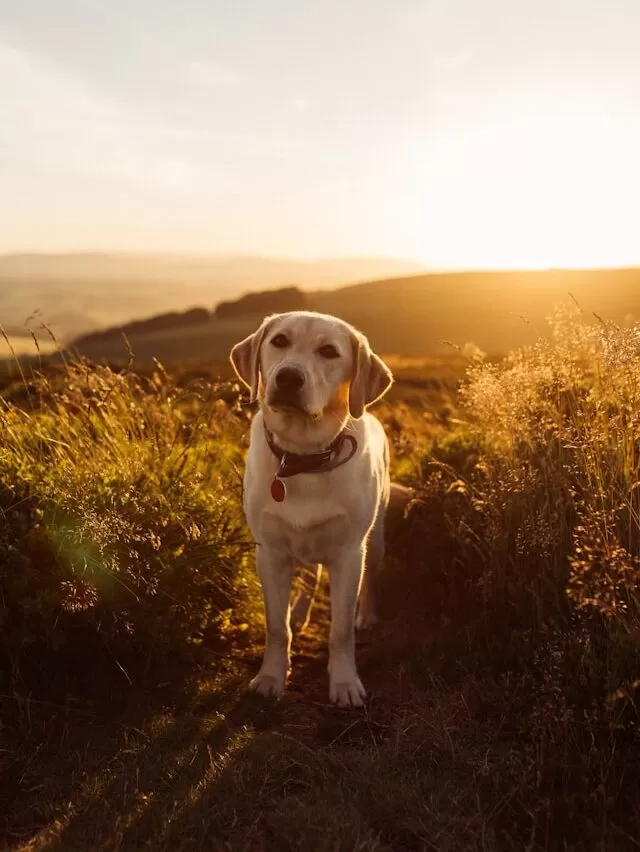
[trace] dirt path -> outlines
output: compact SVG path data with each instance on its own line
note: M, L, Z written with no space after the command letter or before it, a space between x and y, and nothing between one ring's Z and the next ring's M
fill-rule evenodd
M358 848L359 836L368 838L366 848L397 848L394 842L380 845L375 815L364 800L347 820L353 825L345 834L336 819L376 782L385 791L385 773L397 784L402 733L410 713L404 671L391 650L389 626L359 639L357 655L369 696L364 710L345 710L329 705L327 663L327 593L317 603L309 629L294 641L291 680L280 701L260 699L246 691L247 682L260 665L261 641L211 660L210 664L190 674L178 690L171 674L129 684L116 680L84 705L70 700L22 707L22 738L4 756L4 776L11 778L10 806L5 813L3 831L9 850L201 849ZM280 841L273 846L274 825L290 807L295 810ZM302 846L296 838L304 825L318 845ZM412 848L423 848L416 838Z
M291 679L284 696L278 701L260 699L245 689L260 663L261 640L216 656L181 679L170 670L126 684L121 675L90 702L22 707L21 738L0 754L10 789L3 823L4 848L21 852L148 850L170 852L193 850L295 850L395 852L401 850L581 849L579 841L572 845L562 802L539 796L536 757L513 724L532 711L517 682L472 674L447 678L448 667L437 645L437 635L397 619L360 638L356 657L369 697L363 710L341 710L328 703L326 598L316 607L309 630L294 642ZM617 851L634 848L628 836L608 827Z

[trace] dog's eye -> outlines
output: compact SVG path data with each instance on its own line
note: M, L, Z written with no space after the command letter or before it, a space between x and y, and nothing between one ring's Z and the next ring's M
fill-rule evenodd
M278 334L270 341L272 345L278 348L285 348L289 346L289 342L287 338L284 334Z
M328 345L324 345L318 349L318 353L324 358L328 359L332 359L339 358L340 354L336 347L330 344L326 344Z

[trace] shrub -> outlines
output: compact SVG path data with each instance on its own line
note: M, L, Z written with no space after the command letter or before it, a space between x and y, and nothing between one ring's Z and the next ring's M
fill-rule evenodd
M477 360L470 366L460 399L467 417L450 433L437 438L421 462L419 497L405 524L397 527L394 549L406 592L414 600L421 591L427 614L464 620L466 640L476 651L490 643L506 661L505 644L530 643L531 636L565 625L567 629L588 619L593 636L609 637L638 632L638 587L640 572L640 330L605 322L587 323L578 308L559 308L550 319L552 338L510 354L498 364ZM609 671L610 685L615 686L624 666L617 672Z
M552 319L553 340L510 355L502 365L473 367L465 395L486 449L484 492L492 491L491 510L500 505L499 518L506 547L519 576L525 564L535 560L542 579L545 575L579 607L595 611L604 616L631 617L635 625L640 541L638 480L640 475L640 328L622 328L612 323L586 324L578 309L557 311Z
M237 388L204 384L180 391L160 366L149 379L79 362L71 364L54 380L38 374L25 387L22 406L0 397L0 633L3 645L11 651L39 641L56 647L90 634L152 644L156 649L218 640L224 632L234 608L249 593L248 548L241 517L239 473L242 429Z

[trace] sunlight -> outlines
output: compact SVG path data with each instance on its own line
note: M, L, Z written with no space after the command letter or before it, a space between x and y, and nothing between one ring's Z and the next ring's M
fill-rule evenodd
M441 140L431 162L415 164L422 178L401 225L410 231L414 256L428 258L431 241L444 249L444 262L454 266L508 268L582 267L633 263L635 207L640 189L640 175L628 133L621 127L611 126L586 114L525 111L509 120L484 127L452 139Z
M42 355L47 355L56 351L58 345L53 341L39 336L36 344L31 336L20 336L13 334L8 334L5 341L9 355L24 356L24 355L37 357L38 353ZM1 353L0 357L5 357L5 353Z

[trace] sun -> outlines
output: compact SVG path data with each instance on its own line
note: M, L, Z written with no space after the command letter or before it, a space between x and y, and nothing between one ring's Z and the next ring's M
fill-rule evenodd
M413 209L407 211L408 227L416 251L420 241L429 245L420 256L440 254L443 265L462 267L523 268L613 266L634 262L636 207L640 191L640 171L625 128L599 120L587 111L579 114L568 111L524 111L508 120L470 129L452 138L442 138L432 154L418 165L419 178L413 200Z

